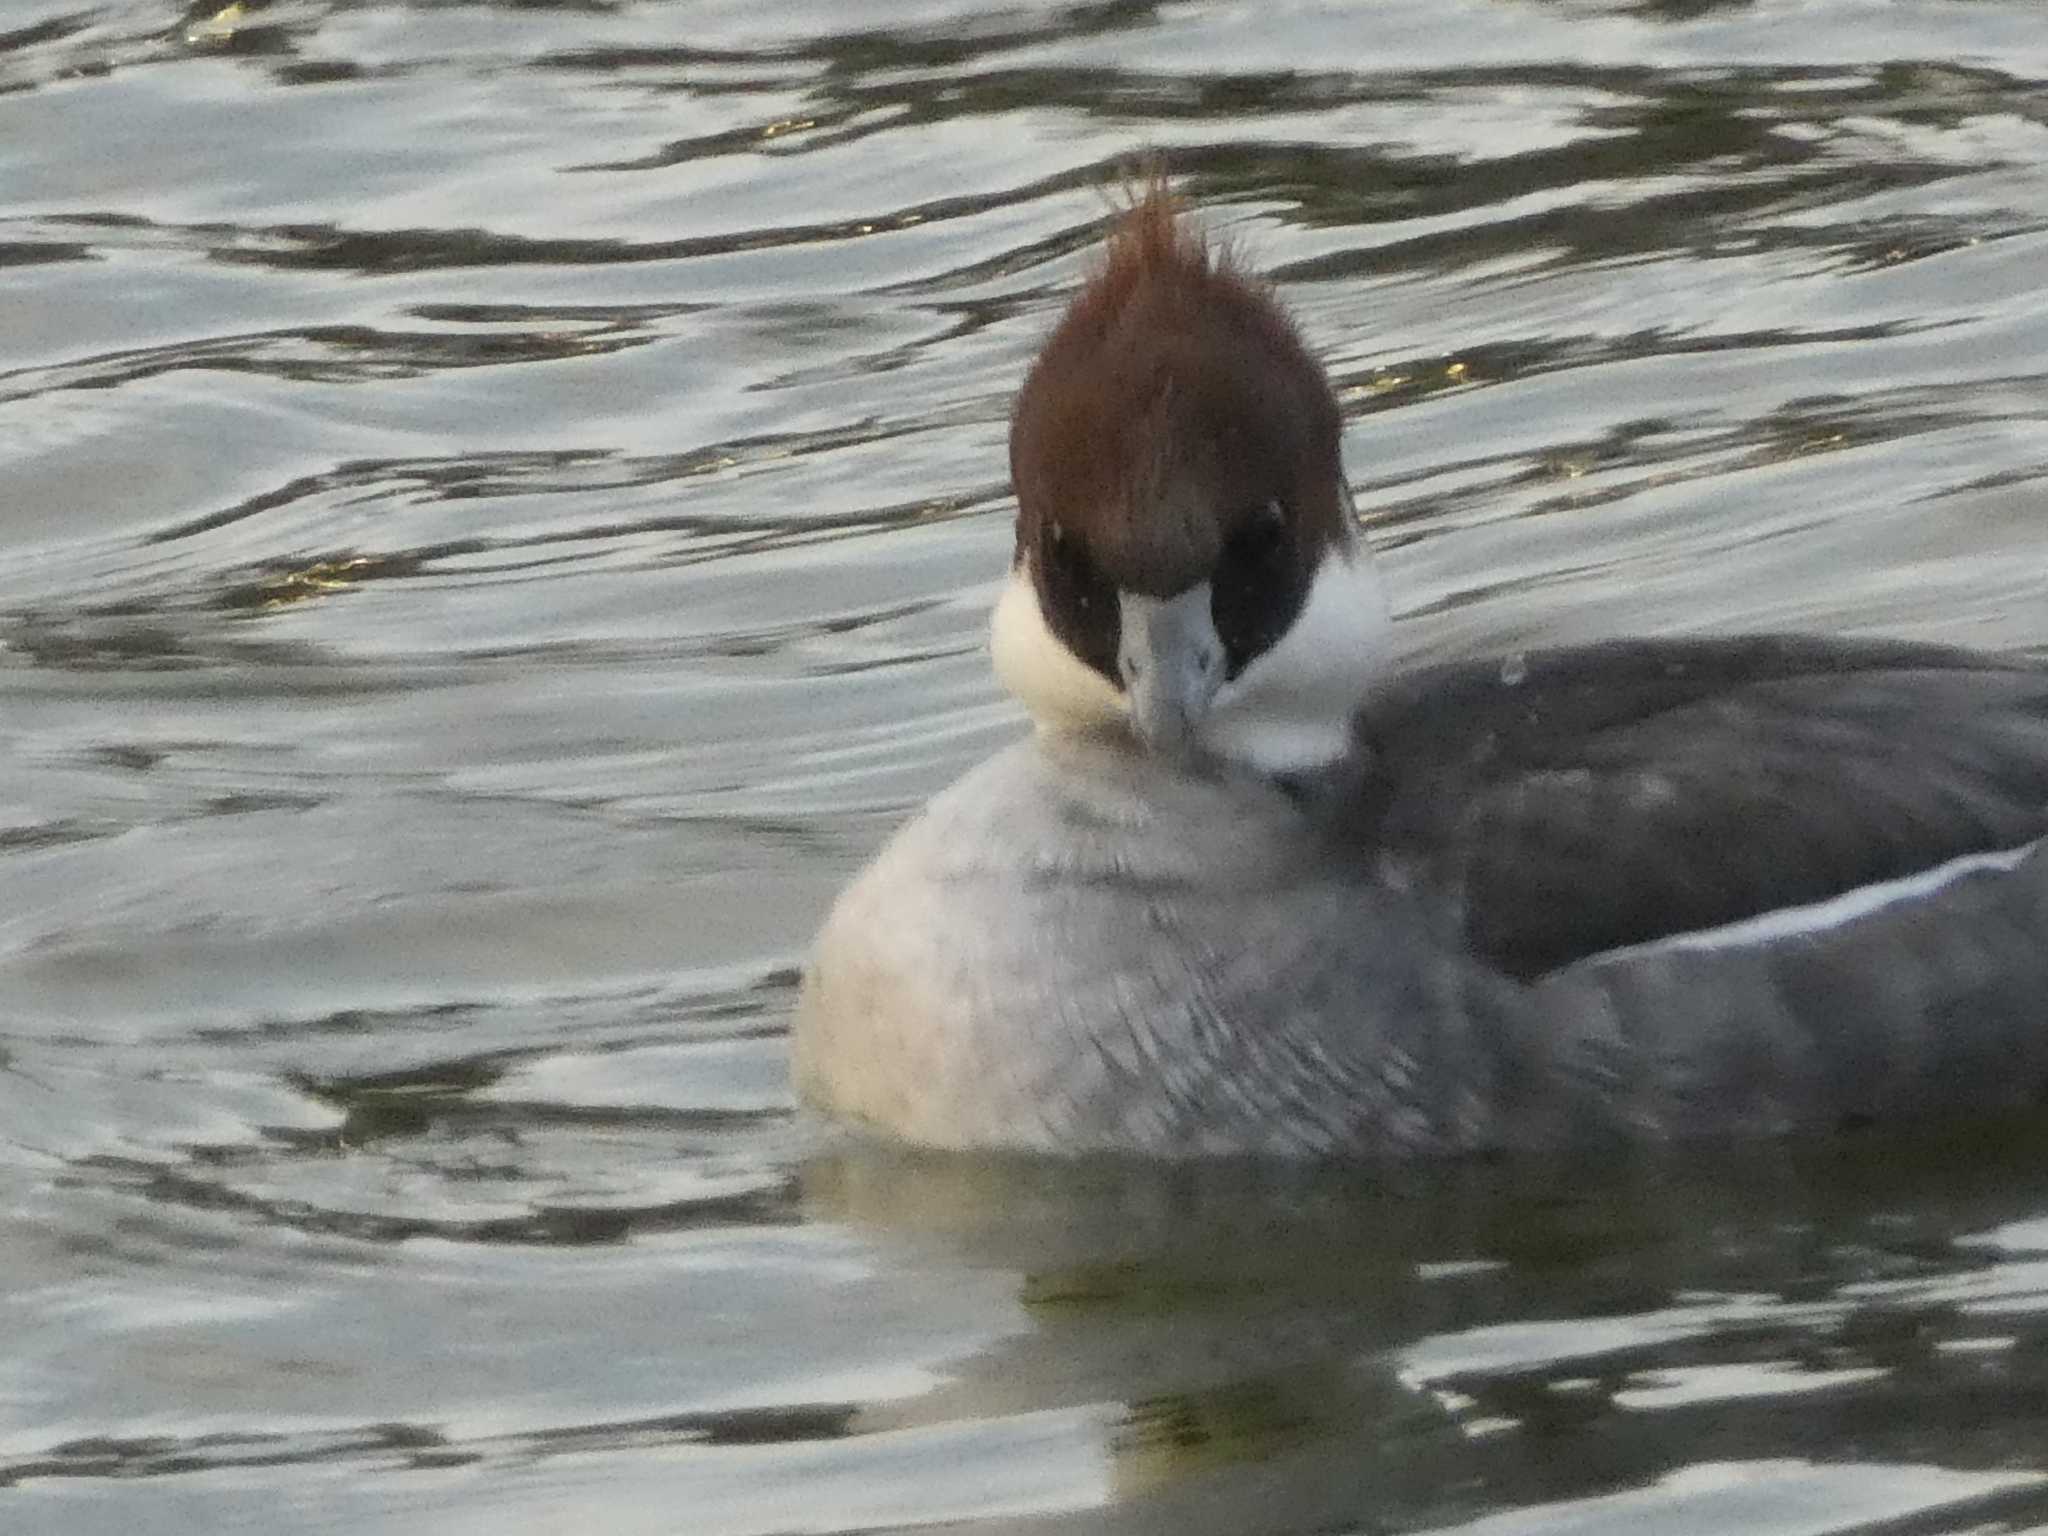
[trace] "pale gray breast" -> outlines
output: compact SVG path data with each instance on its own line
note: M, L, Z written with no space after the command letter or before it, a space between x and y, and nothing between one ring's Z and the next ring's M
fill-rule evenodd
M1552 1140L1598 1091L1581 1079L1572 1032L1539 1026L1531 993L1444 947L1415 899L1367 881L1354 859L1337 857L1287 797L1260 783L1179 775L1128 749L1040 738L1001 754L933 801L839 902L817 947L798 1021L797 1072L805 1095L836 1113L922 1144L1078 1151L1426 1154Z

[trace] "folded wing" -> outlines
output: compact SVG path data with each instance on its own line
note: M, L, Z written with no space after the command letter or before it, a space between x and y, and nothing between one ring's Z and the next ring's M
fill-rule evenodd
M1932 647L1795 638L1619 642L1434 669L1406 678L1370 701L1357 718L1355 753L1332 808L1379 875L1416 883L1451 914L1467 946L1513 976L1531 978L1603 952L1741 921L1927 871L1968 855L2016 848L2048 833L2048 666Z

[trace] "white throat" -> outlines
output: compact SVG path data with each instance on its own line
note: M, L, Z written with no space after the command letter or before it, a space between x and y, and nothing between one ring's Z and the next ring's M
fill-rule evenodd
M1385 597L1369 555L1360 547L1331 551L1320 564L1301 609L1283 636L1219 691L1197 735L1208 752L1269 774L1310 769L1331 763L1350 750L1352 718L1367 693L1391 664L1391 624Z
M1304 771L1329 764L1349 750L1352 714L1390 661L1391 627L1386 602L1368 553L1356 548L1332 551L1321 563L1297 617L1282 638L1220 689L1192 735L1202 752L1268 774ZM1046 623L1028 570L1014 568L991 617L993 664L1003 686L1026 707L1041 730L1059 734L1126 726L1130 713L1124 693L1073 654Z

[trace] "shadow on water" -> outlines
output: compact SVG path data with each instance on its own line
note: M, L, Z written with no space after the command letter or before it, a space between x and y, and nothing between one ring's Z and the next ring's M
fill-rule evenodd
M842 1222L904 1251L1009 1272L1028 1325L961 1365L946 1386L920 1399L855 1416L860 1432L968 1416L1020 1415L1082 1404L1108 1405L1107 1445L1119 1489L1212 1498L1219 1468L1264 1467L1240 1530L1316 1528L1315 1519L1438 1524L1505 1507L1577 1504L1671 1483L1698 1465L1856 1460L1995 1473L1989 1485L1957 1485L1929 1530L2048 1517L2048 1488L2034 1469L2048 1428L2048 1227L2040 1218L2048 1126L2035 1119L1767 1146L1380 1173L1219 1166L1170 1169L922 1156L857 1144L808 1164L802 1187L812 1218Z

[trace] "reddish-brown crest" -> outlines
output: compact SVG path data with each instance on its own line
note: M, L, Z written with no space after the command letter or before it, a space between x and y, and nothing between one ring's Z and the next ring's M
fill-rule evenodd
M1236 528L1276 504L1283 508L1309 562L1343 525L1338 412L1326 378L1268 288L1209 245L1185 219L1162 181L1141 188L1111 232L1103 261L1053 330L1019 394L1012 420L1011 465L1018 501L1019 558L1051 541L1078 537L1102 577L1125 589L1165 597L1207 576Z

